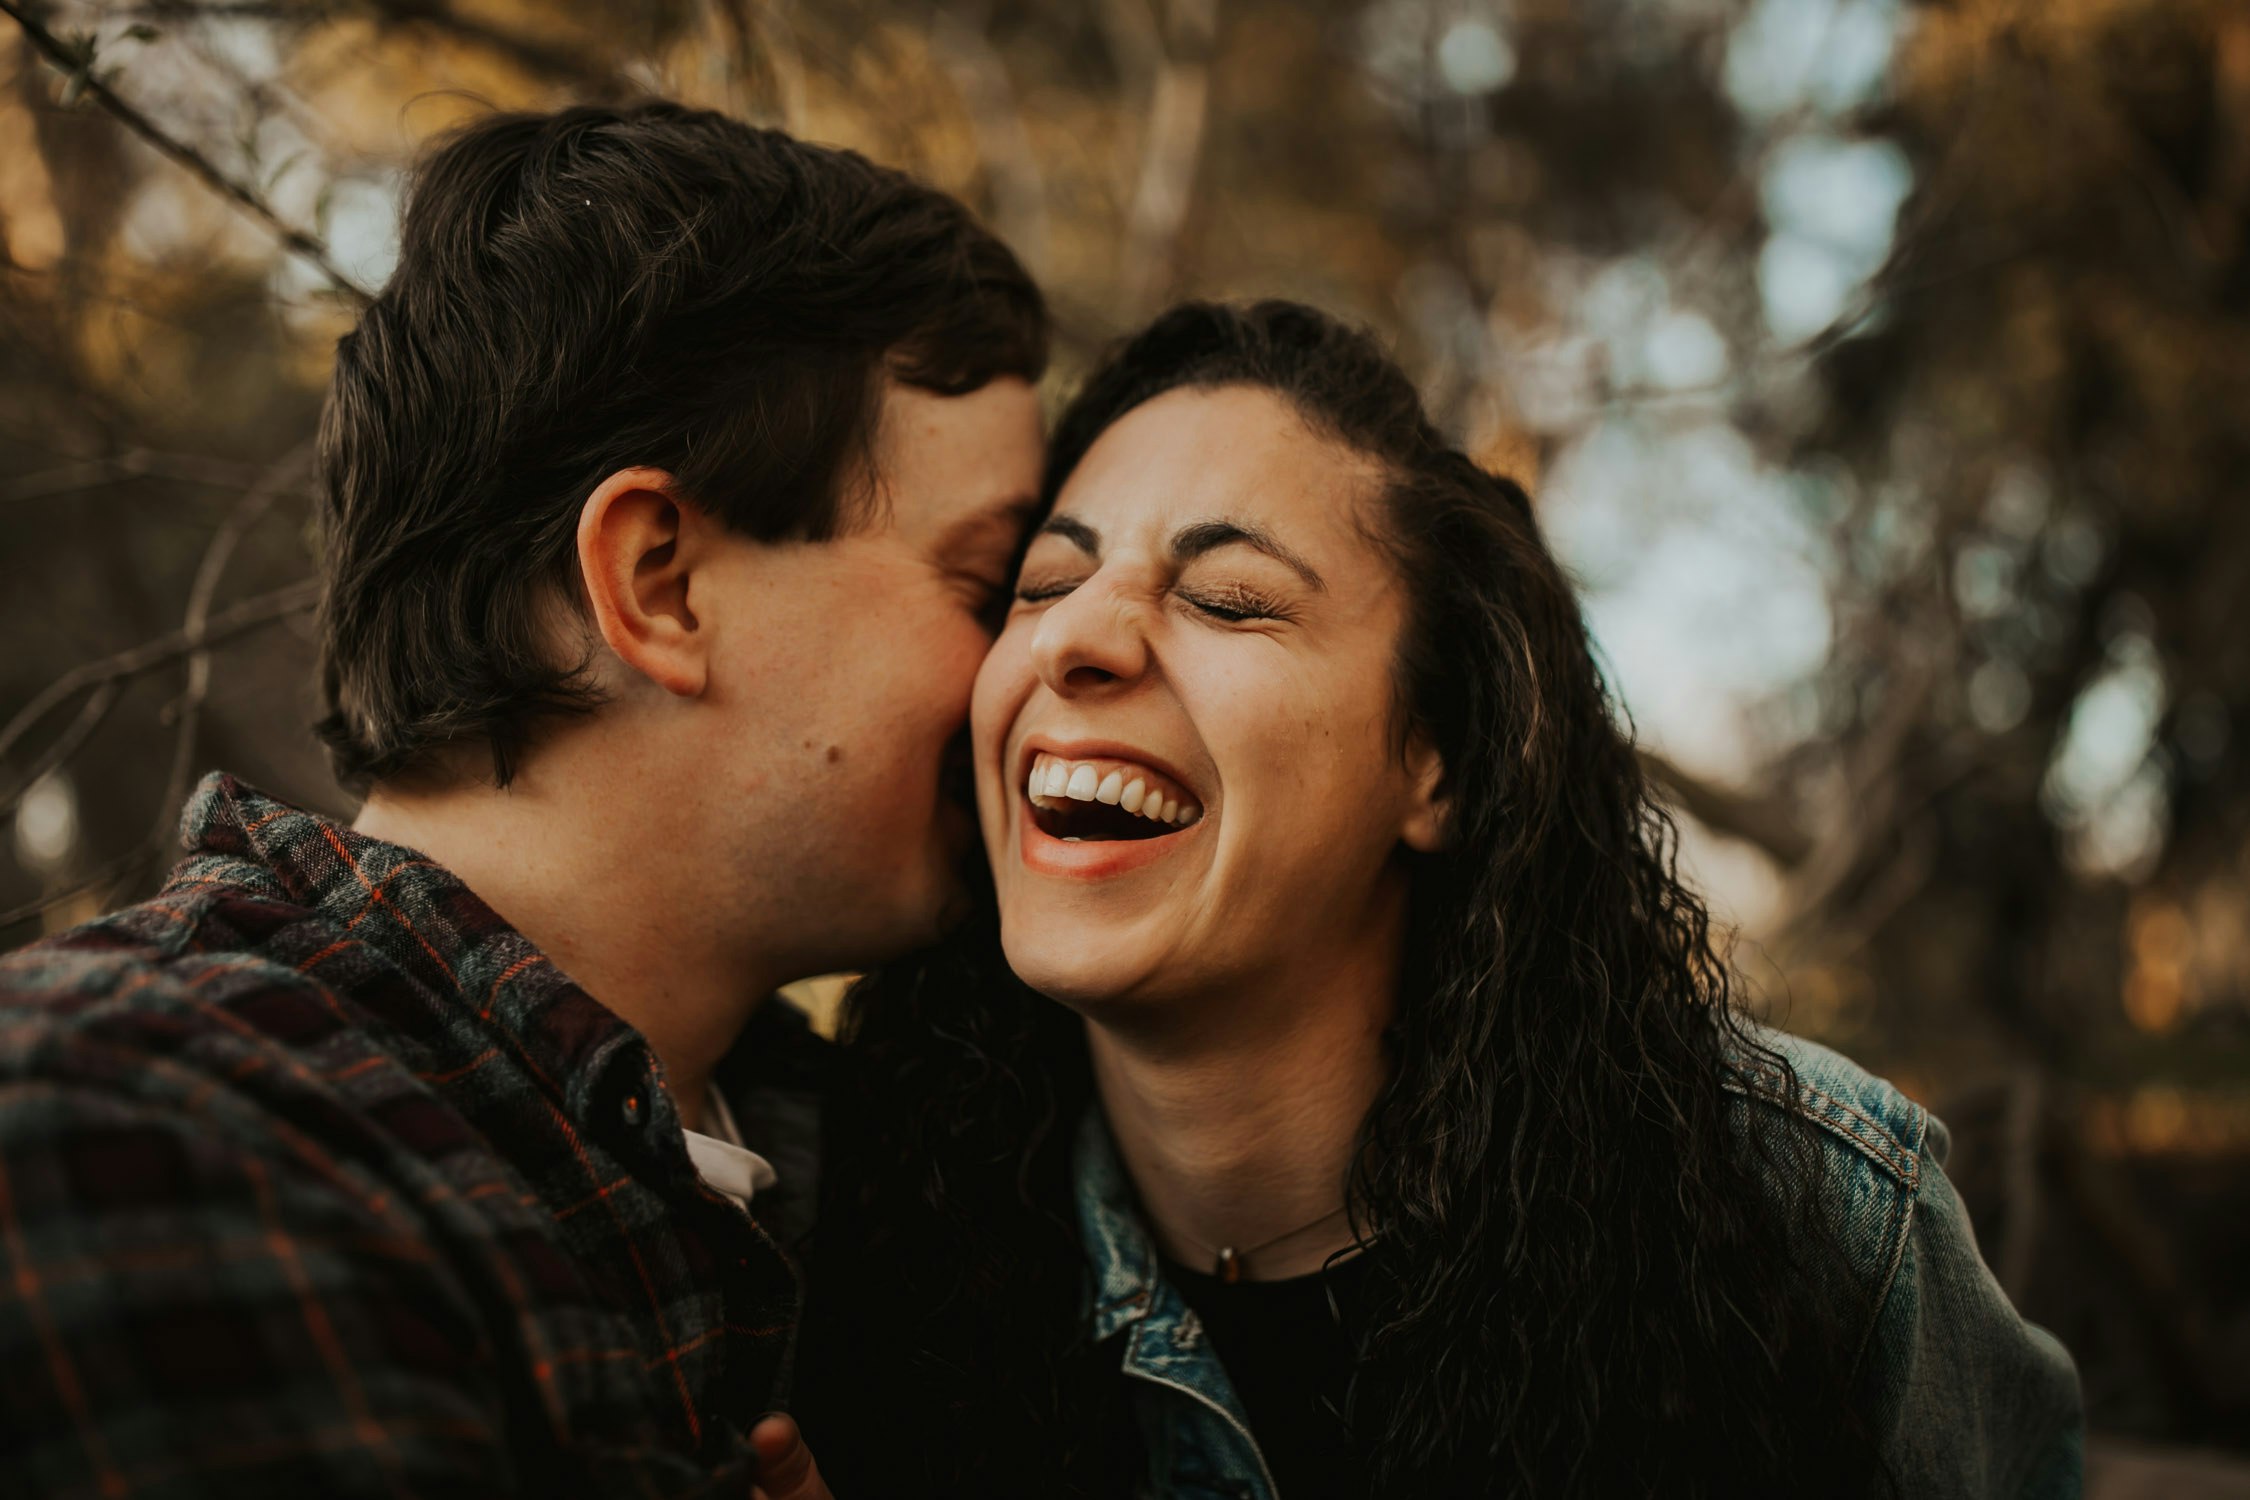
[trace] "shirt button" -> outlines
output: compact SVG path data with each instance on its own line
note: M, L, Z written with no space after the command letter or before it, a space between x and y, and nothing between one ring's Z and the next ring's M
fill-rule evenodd
M642 1094L637 1091L625 1095L620 1110L626 1125L637 1127L642 1123L646 1115L646 1106Z

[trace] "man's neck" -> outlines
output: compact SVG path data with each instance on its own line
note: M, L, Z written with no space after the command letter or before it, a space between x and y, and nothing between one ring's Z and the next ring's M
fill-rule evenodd
M684 862L667 857L664 832L599 799L567 795L564 781L525 773L503 790L471 779L439 787L377 788L353 825L362 834L415 849L444 866L542 951L562 972L642 1034L663 1066L668 1090L689 1129L703 1129L706 1092L715 1066L740 1033L759 1000L790 975L766 974L740 932L726 930L711 891L698 889Z
M1392 1012L1395 967L1369 963L1362 972L1338 971L1315 991L1276 986L1271 1006L1239 993L1210 999L1254 1023L1214 1034L1200 1027L1189 1041L1088 1024L1098 1094L1115 1143L1160 1248L1167 1257L1197 1269L1213 1268L1218 1250L1233 1249L1245 1279L1278 1280L1312 1273L1353 1240L1344 1207L1346 1182L1360 1127L1389 1074L1380 1035Z

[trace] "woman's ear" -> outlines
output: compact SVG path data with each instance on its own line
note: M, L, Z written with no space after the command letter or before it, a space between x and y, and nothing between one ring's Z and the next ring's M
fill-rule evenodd
M1411 850L1433 854L1451 846L1452 840L1452 810L1450 797L1445 788L1445 769L1441 755L1422 733L1416 732L1407 745L1405 764L1409 777L1409 798L1400 838Z
M708 518L679 498L671 475L651 468L630 468L613 473L594 490L582 507L576 541L579 569L593 622L605 643L626 666L668 692L683 697L700 696L708 679L708 639L690 605L690 582L697 568L707 565Z

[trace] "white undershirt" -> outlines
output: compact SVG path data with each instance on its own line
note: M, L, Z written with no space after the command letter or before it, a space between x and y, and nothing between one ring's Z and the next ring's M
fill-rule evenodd
M756 1191L772 1187L779 1178L768 1160L747 1148L729 1107L715 1083L707 1089L706 1122L716 1133L705 1134L690 1130L683 1131L690 1161L708 1185L747 1210Z

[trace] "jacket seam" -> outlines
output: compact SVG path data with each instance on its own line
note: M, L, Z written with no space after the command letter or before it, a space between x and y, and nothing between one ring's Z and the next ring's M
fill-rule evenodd
M1213 1396L1189 1382L1172 1378L1139 1363L1140 1344L1148 1323L1145 1318L1133 1325L1133 1331L1126 1346L1123 1369L1128 1376L1184 1394L1216 1415L1241 1438L1258 1464L1265 1495L1272 1498L1277 1492L1268 1462L1245 1421L1229 1410Z
M1854 1118L1875 1134L1871 1140L1823 1108L1808 1111L1815 1122L1864 1149L1902 1185L1912 1190L1919 1185L1919 1157L1890 1129L1847 1102L1806 1081L1799 1072L1799 1103L1830 1107ZM1787 1104L1778 1087L1754 1088L1753 1082L1778 1083L1779 1073L1770 1067L1759 1067L1753 1079L1750 1069L1738 1066L1723 1086L1751 1098L1761 1098L1772 1104ZM1919 1117L1923 1113L1920 1106L1908 1101Z
M1887 1265L1872 1302L1872 1310L1850 1365L1851 1378L1856 1378L1895 1289L1911 1234L1911 1219L1918 1202L1918 1191L1901 1191L1894 1201L1888 1231L1892 1242Z
M1845 1099L1830 1093L1805 1080L1802 1070L1795 1070L1800 1094L1829 1104L1861 1121L1882 1136L1890 1137L1904 1154L1904 1144L1896 1141L1896 1133ZM1763 1077L1778 1082L1780 1075L1778 1069L1760 1064L1756 1071Z

